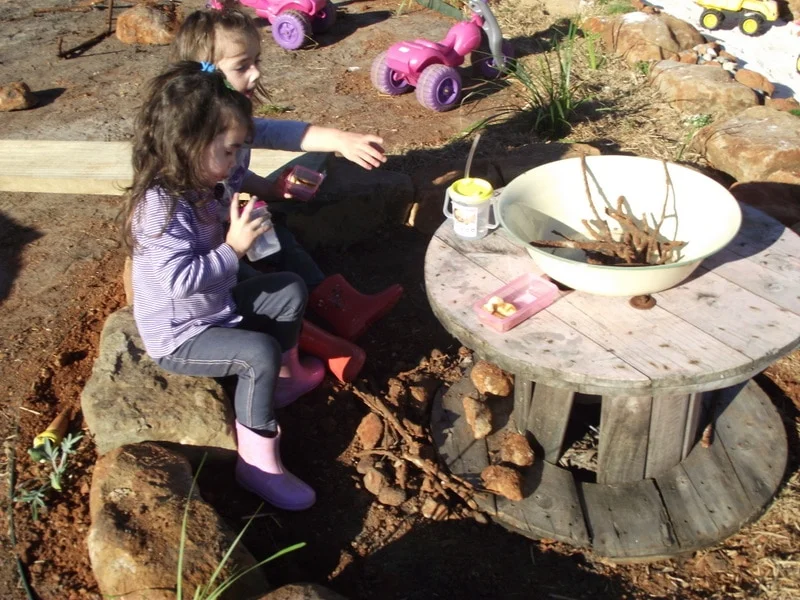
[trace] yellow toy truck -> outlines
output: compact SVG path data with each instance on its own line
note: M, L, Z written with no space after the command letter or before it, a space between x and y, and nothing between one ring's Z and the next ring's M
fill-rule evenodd
M704 8L700 18L700 25L709 30L719 29L725 20L733 20L738 21L738 27L747 36L759 36L768 30L771 23L778 19L778 6L776 0L695 0L697 4Z

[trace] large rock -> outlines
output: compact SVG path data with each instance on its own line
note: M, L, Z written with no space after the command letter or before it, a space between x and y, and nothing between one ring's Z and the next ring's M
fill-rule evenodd
M318 584L306 583L300 583L286 585L253 600L346 600L345 597Z
M651 83L671 106L682 112L690 114L707 113L719 117L733 115L747 108L759 105L758 95L753 89L734 80L728 72L722 69L692 64L687 64L670 60L664 60L654 64L649 76Z
M143 443L121 447L100 458L94 468L90 498L91 524L87 540L88 551L94 574L103 597L123 597L127 600L174 600L183 515L192 480L192 470L185 458L154 443ZM181 574L186 597L191 597L198 586L207 584L212 574L235 538L234 534L212 508L198 495L193 495L185 534L186 538ZM248 598L265 592L270 588L260 571L255 570L237 581L223 597L232 600ZM238 543L217 581L224 581L233 571L254 566L256 561L243 545Z
M652 14L641 12L632 12L616 18L601 30L604 45L616 54L624 58L630 66L642 61L653 61L666 59L679 60L678 56L681 51L690 49L704 42L704 38L691 24L664 13Z
M756 106L745 110L729 118L716 121L698 131L692 142L692 148L704 156L714 168L729 174L739 182L764 181L793 184L800 184L800 118L789 113L779 111L763 106Z
M37 105L38 101L36 96L25 82L21 81L17 81L0 87L0 112L7 112L31 108Z
M779 14L788 21L800 19L800 0L778 0L779 10Z
M323 246L346 247L369 238L382 226L389 222L401 222L413 200L414 189L410 176L383 168L367 170L343 158L334 158L328 161L328 175L315 198L307 204L297 203L287 207L286 225L308 251Z
M176 6L169 4L160 5L142 3L135 6L119 15L116 25L116 37L125 44L164 45L170 44L182 20L182 14Z
M236 447L235 441L233 412L221 386L212 378L182 376L169 373L158 367L146 353L134 321L131 307L126 307L109 316L102 332L99 347L99 354L81 397L82 410L100 455L123 445L149 440L170 442L194 448L196 457L200 451L207 451L216 459L231 456Z
M791 227L800 222L800 185L796 184L769 182L736 182L729 190L738 201L746 203L768 214L785 225Z

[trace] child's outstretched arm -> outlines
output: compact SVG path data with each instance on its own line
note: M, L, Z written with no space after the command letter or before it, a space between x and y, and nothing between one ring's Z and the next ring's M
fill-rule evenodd
M301 150L306 151L337 152L349 160L369 170L386 162L386 158L383 146L383 139L375 135L350 132L332 128L321 127L312 125L306 131L301 143Z

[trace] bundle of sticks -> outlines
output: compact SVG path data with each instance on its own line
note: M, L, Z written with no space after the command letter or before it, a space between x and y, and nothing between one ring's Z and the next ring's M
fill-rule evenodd
M646 213L640 220L631 214L623 195L618 198L616 208L606 206L605 214L617 221L622 234L615 237L607 220L601 218L593 203L588 182L585 157L581 157L581 165L588 202L595 218L594 224L587 219L580 220L593 239L575 240L553 230L563 240L534 240L529 243L535 247L576 248L584 251L589 264L624 266L662 265L678 260L677 252L687 242L665 240L660 233L666 214L669 195L672 184L665 160L663 161L667 182L667 193L664 201L660 218L652 226L648 224Z

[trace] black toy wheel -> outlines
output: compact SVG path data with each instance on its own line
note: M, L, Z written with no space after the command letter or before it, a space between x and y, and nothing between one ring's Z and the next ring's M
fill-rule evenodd
M764 33L765 29L764 25L765 21L764 17L759 14L747 14L742 19L739 25L740 30L746 35L751 36L757 36Z
M703 28L710 30L715 30L720 27L724 19L723 13L717 10L711 9L705 9L700 18L700 23Z

